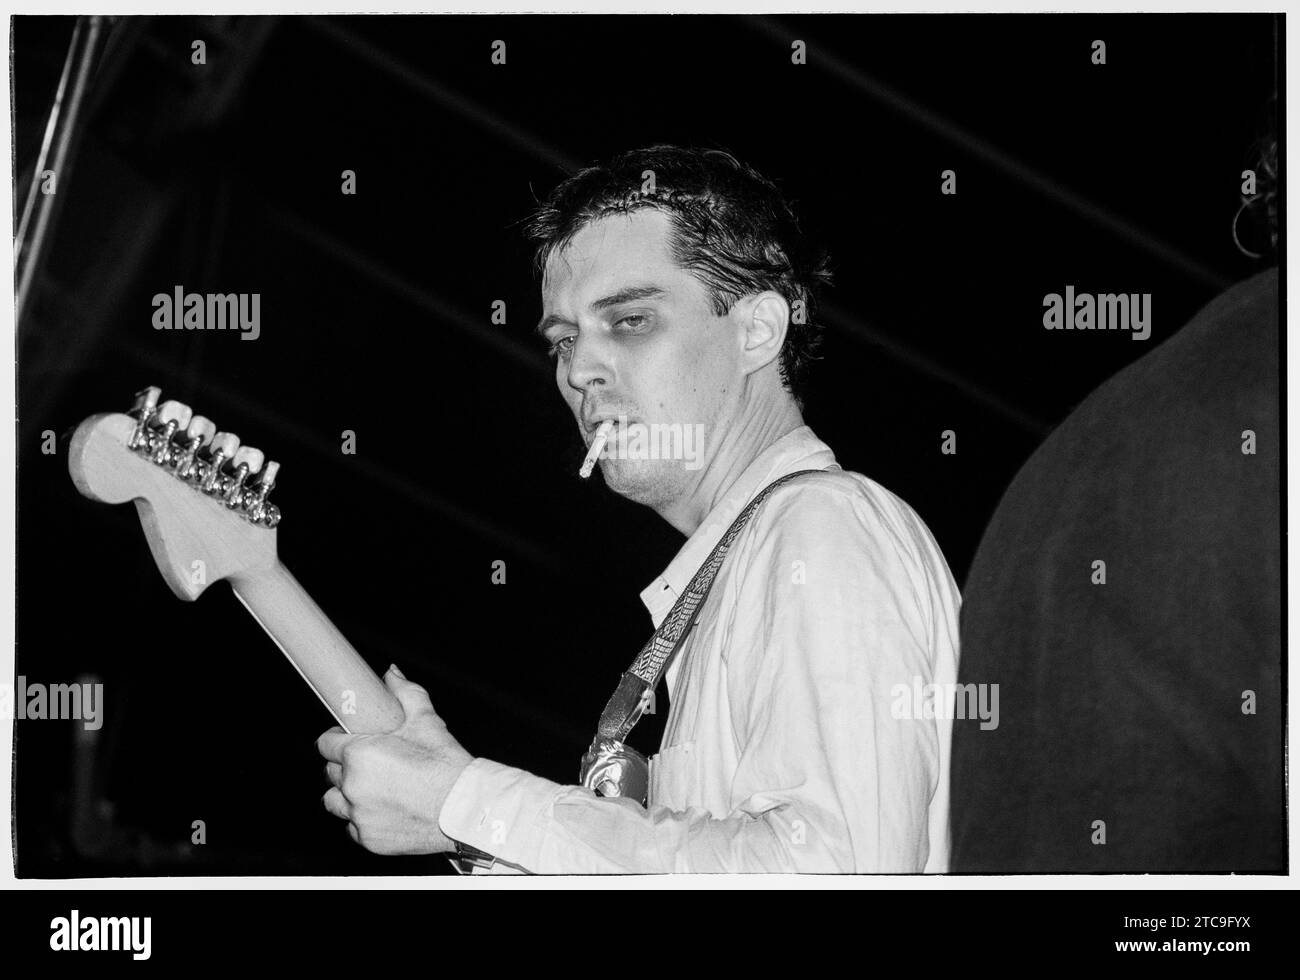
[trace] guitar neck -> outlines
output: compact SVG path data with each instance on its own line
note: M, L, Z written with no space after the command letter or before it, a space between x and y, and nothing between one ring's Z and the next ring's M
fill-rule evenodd
M273 640L346 731L357 734L379 734L391 732L401 724L405 716L397 700L282 563L277 560L270 565L241 572L230 579L235 594Z

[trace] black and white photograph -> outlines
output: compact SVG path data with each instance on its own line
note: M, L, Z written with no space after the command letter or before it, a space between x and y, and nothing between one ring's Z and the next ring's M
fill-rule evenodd
M734 878L880 889L910 878L941 891L974 876L1035 887L1099 876L1274 885L1289 879L1285 502L1285 15L1260 11L677 12L14 13L9 19L15 359L13 660L0 679L0 710L11 740L11 883L420 878L447 889L514 875L628 884L650 875L743 888ZM87 921L73 917L37 937L41 946L84 950ZM1166 940L1145 918L1097 940Z

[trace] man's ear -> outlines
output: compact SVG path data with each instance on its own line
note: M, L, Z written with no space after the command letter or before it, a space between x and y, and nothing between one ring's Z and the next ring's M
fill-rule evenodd
M790 319L790 308L788 303L780 294L769 290L749 297L737 305L742 344L742 365L745 374L750 374L766 366L778 358L785 341Z

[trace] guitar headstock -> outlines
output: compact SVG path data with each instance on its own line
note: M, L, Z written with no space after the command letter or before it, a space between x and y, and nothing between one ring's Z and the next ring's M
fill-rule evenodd
M247 570L262 568L275 562L279 509L267 499L277 477L278 463L265 461L260 450L240 445L237 435L217 431L213 423L176 400L159 403L160 389L152 387L138 393L132 412L103 414L87 418L74 433L69 453L69 470L75 484L86 497L113 504L134 500L155 561L168 584L181 599L195 600L209 584Z

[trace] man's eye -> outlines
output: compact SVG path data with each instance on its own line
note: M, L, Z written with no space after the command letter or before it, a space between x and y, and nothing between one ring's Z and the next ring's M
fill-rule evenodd
M646 315L637 314L632 314L621 318L618 322L619 325L625 325L635 329L641 327L647 319Z
M566 336L560 338L548 347L548 354L551 358L562 357L567 357L571 351L574 338L571 336Z

